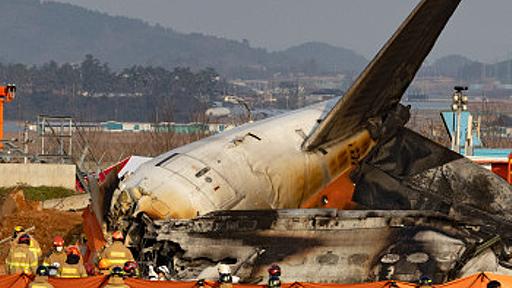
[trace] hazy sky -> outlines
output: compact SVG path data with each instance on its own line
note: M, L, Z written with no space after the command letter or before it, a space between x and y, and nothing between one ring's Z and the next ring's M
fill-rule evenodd
M253 46L276 50L282 49L308 41L320 41L353 49L368 57L372 57L416 4L419 0L57 0L82 6L114 15L122 15L142 19L151 23L159 23L163 26L171 27L181 32L198 32L239 40L247 38ZM512 55L512 0L464 0L446 29L432 54L434 58L450 54L460 54L483 61L493 62Z

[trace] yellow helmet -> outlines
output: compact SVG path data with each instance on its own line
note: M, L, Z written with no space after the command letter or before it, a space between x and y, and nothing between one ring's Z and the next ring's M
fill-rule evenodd
M24 228L23 227L18 225L19 226L15 226L14 228L14 232L18 233L20 232L24 232Z

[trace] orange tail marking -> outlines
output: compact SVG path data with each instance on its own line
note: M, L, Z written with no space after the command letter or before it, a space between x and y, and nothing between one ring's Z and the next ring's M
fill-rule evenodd
M341 175L336 179L326 186L324 189L308 198L307 200L302 203L301 208L331 208L344 209L348 210L353 209L355 205L352 201L352 198L354 190L354 186L347 173Z

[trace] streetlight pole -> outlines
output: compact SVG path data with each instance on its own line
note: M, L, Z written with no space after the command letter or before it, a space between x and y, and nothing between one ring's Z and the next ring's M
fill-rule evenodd
M467 111L468 97L461 92L463 91L467 91L468 87L459 86L455 86L454 89L455 90L452 96L452 111L457 113L457 118L455 135L452 139L452 150L460 154L460 151L461 117L462 111Z

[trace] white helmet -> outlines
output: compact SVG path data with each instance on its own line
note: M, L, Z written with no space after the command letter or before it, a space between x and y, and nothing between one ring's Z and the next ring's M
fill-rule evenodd
M231 274L231 270L229 265L225 264L220 264L218 267L218 273L221 274Z
M158 276L156 272L155 273L154 268L151 264L149 267L148 275L148 279L153 281L157 280Z
M160 266L157 269L158 272L161 272L165 274L170 274L170 272L167 266L162 266L164 265Z

